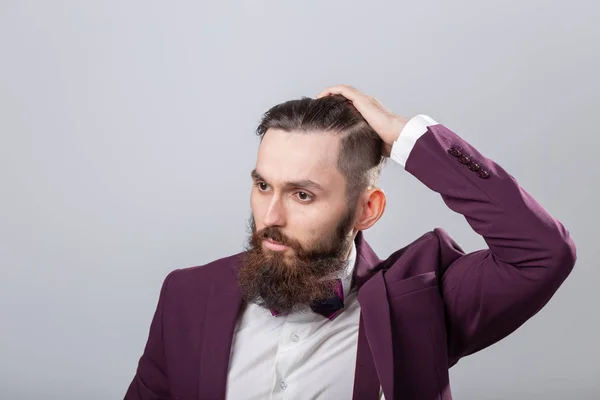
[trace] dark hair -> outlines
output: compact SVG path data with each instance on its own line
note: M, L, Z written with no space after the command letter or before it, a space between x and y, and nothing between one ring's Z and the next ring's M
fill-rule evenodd
M332 95L320 99L304 98L288 101L274 106L264 114L256 132L262 139L269 128L279 129L288 132L295 132L317 134L325 132L339 134L341 138L341 143L337 166L346 179L349 204L354 205L362 191L370 185L374 185L378 180L385 159L382 155L382 140L366 121L354 106L344 97L340 95Z

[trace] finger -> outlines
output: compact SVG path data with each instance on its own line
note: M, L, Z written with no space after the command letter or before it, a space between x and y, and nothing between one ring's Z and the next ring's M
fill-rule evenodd
M321 95L326 96L334 94L338 94L343 96L351 102L352 104L367 121L368 122L371 116L377 114L377 110L382 108L378 103L373 101L373 98L359 91L353 87L346 85L339 85L335 86L331 86L321 93Z
M318 95L317 98L328 96L334 94L339 94L351 100L350 97L354 97L354 93L359 92L351 86L345 85L335 85L327 88Z
M332 86L331 86L319 93L316 97L316 99L320 99L321 98L326 97L332 94L331 89L334 87Z
M320 98L335 94L338 94L343 96L349 100L353 102L358 100L364 95L356 89L348 85L334 85L336 86L331 86L326 89L319 94L316 98Z

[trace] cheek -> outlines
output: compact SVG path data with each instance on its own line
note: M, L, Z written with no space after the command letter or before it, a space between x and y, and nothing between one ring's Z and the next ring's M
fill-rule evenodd
M258 201L258 196L254 195L254 189L250 197L250 201L251 211L257 231L261 229L262 229L262 220L261 215L264 215L260 212L262 212L262 207L260 201Z
M266 211L268 207L268 203L265 199L265 196L261 196L260 193L256 193L256 189L253 189L251 193L250 200L250 204L252 212L255 218L260 217Z
M250 203L252 211L254 216L256 216L256 197L253 189L251 192L250 199Z
M297 216L290 225L293 230L296 237L302 244L311 247L316 242L324 238L329 236L336 225L337 220L332 220L331 213L298 213Z

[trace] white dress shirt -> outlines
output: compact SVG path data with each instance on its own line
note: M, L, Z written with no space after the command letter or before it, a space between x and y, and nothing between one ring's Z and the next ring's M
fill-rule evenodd
M356 249L353 243L346 268L341 275L344 297L344 309L336 318L330 320L310 310L277 316L273 316L270 311L255 304L248 304L240 311L234 332L228 374L226 399L231 400L280 400L287 399L310 400L352 400L357 350L360 308L355 287L351 289L351 282L356 260ZM418 115L409 120L392 148L390 158L404 167L415 142L427 131L427 126L436 125L435 121L428 116ZM380 391L380 400L384 398Z

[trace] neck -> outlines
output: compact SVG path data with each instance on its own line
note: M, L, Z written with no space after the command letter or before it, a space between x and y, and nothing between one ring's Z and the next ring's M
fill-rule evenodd
M351 235L350 233L351 244L346 250L346 254L344 254L344 259L347 260L350 258L350 254L352 254L352 248L356 239L356 235L358 232L357 230L353 229Z
M353 247L352 245L347 247L349 248L347 249L345 254L344 257L347 261L350 256L352 251L352 247ZM351 238L351 243L353 243L355 241L358 231L354 229L353 230L350 236Z

